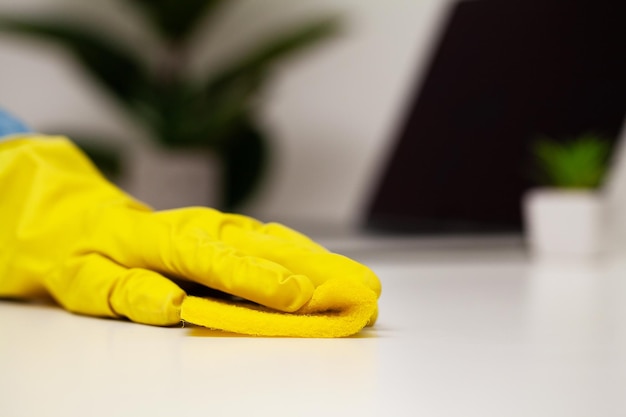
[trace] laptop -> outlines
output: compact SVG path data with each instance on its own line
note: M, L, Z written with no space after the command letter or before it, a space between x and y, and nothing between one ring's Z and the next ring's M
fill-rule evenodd
M415 86L413 96L393 141L393 147L367 200L362 229L368 233L436 237L449 236L496 237L496 245L504 235L521 240L523 226L520 201L525 191L533 185L531 150L534 141L541 136L564 141L586 133L595 133L617 142L626 114L626 2L583 0L475 0L456 2L450 9L424 77Z

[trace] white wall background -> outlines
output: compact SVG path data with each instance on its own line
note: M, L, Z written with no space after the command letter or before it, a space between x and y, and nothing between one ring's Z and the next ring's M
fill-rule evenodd
M378 162L383 156L402 108L406 93L419 73L448 0L314 0L293 2L288 0L242 0L236 2L209 31L199 37L197 68L221 62L263 35L320 13L339 13L345 18L345 28L341 36L287 63L276 76L264 99L264 118L272 136L275 155L268 179L256 197L246 208L247 213L268 220L350 223L356 220ZM2 35L0 39L0 105L18 114L38 130L61 125L73 129L107 133L113 138L124 138L139 142L146 140L143 134L116 106L113 102L87 79L62 50L51 46ZM128 38L131 46L151 48L155 41L134 26L132 11L124 8L124 2L113 0L86 1L74 0L0 0L0 13L44 14L54 12L75 14L88 21L113 27Z

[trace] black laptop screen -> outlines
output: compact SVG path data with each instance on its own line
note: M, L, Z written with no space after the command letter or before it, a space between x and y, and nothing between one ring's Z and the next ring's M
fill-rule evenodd
M395 147L368 209L367 226L372 229L417 232L462 232L519 231L522 227L520 197L532 183L530 160L531 143L538 137L570 138L589 132L617 138L626 112L626 2L534 0L477 0L458 3L452 10L429 67L401 126Z

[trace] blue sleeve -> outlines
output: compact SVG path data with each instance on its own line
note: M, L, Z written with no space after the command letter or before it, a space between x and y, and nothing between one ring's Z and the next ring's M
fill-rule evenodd
M33 132L23 122L1 109L0 110L0 141L11 135L23 133L28 133Z

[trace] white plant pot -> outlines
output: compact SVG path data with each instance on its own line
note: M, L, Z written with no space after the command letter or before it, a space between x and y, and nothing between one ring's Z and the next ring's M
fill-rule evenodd
M122 187L133 196L158 210L192 206L204 206L215 207L219 201L219 162L215 155L205 149L171 149L152 145L132 148L128 154L125 163L126 178L122 182Z
M603 249L605 234L604 203L598 192L592 191L575 191L545 188L530 190L524 197L523 208L527 242L533 254L544 257L579 257L599 254Z

